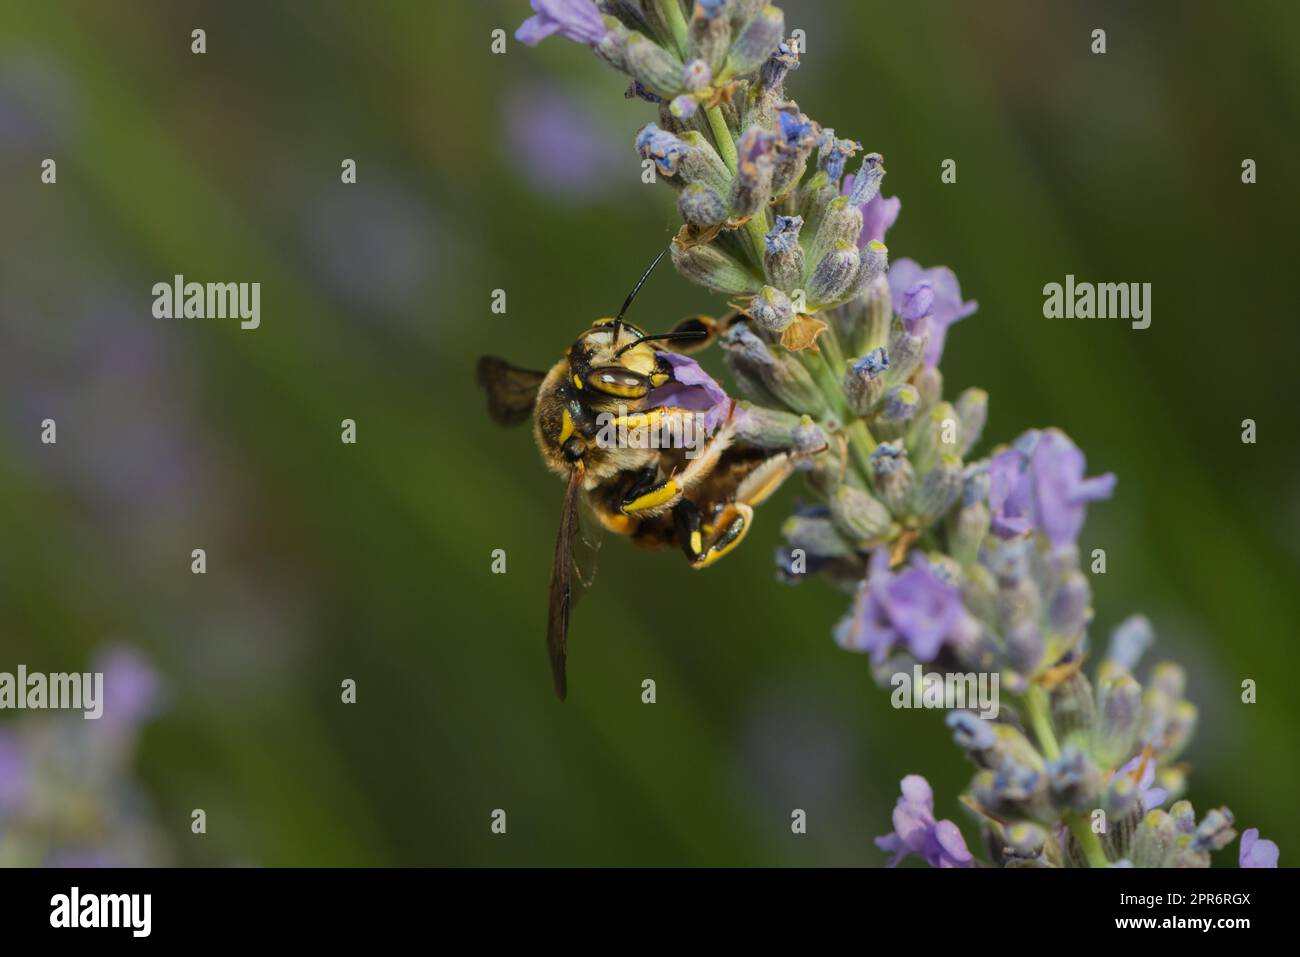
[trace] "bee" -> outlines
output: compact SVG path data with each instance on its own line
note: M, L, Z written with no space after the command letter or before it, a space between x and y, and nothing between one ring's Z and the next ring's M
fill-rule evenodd
M597 319L546 373L518 368L493 355L479 358L476 380L486 390L489 415L499 425L514 426L532 419L535 438L546 466L567 481L550 578L547 642L556 694L563 701L567 692L566 661L580 506L584 504L600 526L646 548L681 548L692 568L706 568L738 546L752 523L754 507L774 492L811 452L760 448L737 437L736 402L730 399L712 433L694 446L608 440L614 434L686 435L699 428L702 371L684 355L706 347L729 323L702 316L689 318L667 333L650 335L623 317L660 258L661 252L630 292L616 316ZM697 375L685 376L683 366L692 367Z

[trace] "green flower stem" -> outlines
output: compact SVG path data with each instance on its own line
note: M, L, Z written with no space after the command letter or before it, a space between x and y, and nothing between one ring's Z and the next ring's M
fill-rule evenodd
M720 107L715 105L707 108L705 112L716 147L730 171L734 174L738 171L738 155L735 143ZM768 230L766 210L761 210L746 222L745 229L750 241L751 251L759 271L759 276L763 275L763 252L765 248L765 235Z
M1090 867L1095 868L1105 868L1110 866L1110 862L1103 849L1097 834L1093 832L1087 819L1078 815L1070 815L1068 820L1069 828L1082 849Z
M817 339L823 362L831 381L837 384L835 393L843 409L844 432L864 479L870 479L870 456L877 444L864 420L853 415L843 400L842 383L847 370L847 363L833 325L826 329Z
M1051 720L1046 690L1034 683L1028 690L1023 698L1035 736L1044 755L1051 761L1060 758L1060 751Z
M718 150L729 170L735 175L738 168L738 156L733 138L723 116L720 106L707 107L705 112Z
M689 47L689 38L688 27L680 3L676 0L660 0L659 6L672 33L679 57L684 61Z
M1023 699L1035 736L1044 755L1051 761L1060 757L1060 750L1051 720L1047 693L1040 685L1032 684ZM1067 816L1067 824L1084 854L1090 867L1108 867L1110 863L1097 836L1091 829L1089 821L1082 816L1071 814Z

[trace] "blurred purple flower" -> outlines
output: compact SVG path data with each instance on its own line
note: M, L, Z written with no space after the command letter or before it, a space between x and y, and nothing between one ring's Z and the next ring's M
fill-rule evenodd
M547 37L557 33L572 41L587 44L596 44L608 33L604 21L593 0L531 0L531 5L536 14L524 22L516 31L516 39L529 46L534 46Z
M1277 868L1280 852L1277 844L1270 840L1260 840L1258 828L1250 828L1243 832L1240 839L1239 868Z
M115 647L102 652L96 661L95 670L104 674L104 707L102 720L114 727L135 726L156 715L161 707L163 699L163 686L159 675L143 654L133 649L122 647Z
M880 849L893 854L888 866L893 868L910 853L918 854L933 868L968 868L974 866L973 858L957 826L949 820L936 821L933 815L933 791L924 777L910 774L901 781L901 794L892 813L893 832L876 838L875 843Z
M650 393L646 407L674 406L704 413L704 427L711 434L730 411L731 399L717 382L694 360L687 356L669 352L662 353L673 368L673 379Z
M1030 431L1018 439L1014 446L995 455L989 465L989 505L992 515L992 531L1003 538L1010 538L1032 529L1041 530L1055 547L1072 544L1081 530L1088 502L1109 498L1115 486L1115 476L1111 473L1084 479L1085 456L1064 433L1051 428L1043 432Z
M924 270L916 261L906 258L895 261L889 268L888 279L894 303L901 302L905 293L920 282L929 282L933 290L934 300L931 321L931 334L924 362L930 367L937 366L942 356L947 330L951 325L975 312L979 305L974 301L963 302L958 281L951 269L942 266Z
M1156 774L1156 761L1151 759L1150 754L1139 754L1115 771L1111 778L1116 779L1127 775L1132 777L1141 766L1140 776L1135 778L1143 814L1159 806L1168 798L1168 793L1165 789L1153 786Z
M932 661L946 641L958 642L967 637L974 623L962 604L960 590L938 577L924 555L914 552L910 566L898 573L890 572L888 549L880 548L872 553L868 576L860 586L849 615L836 629L836 641L849 650L869 652L875 665L882 663L897 646L903 646L920 662Z
M569 199L588 198L607 192L614 180L613 173L619 162L615 144L598 129L586 112L574 106L572 99L557 88L547 87L517 88L511 95L505 108L505 129L510 154L522 158L521 173L538 194L560 193Z

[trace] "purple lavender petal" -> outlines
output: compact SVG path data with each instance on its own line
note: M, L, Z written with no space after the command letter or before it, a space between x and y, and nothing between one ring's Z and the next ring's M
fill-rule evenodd
M556 33L572 41L589 45L597 43L608 33L603 18L592 0L530 0L535 15L524 22L517 30L515 36L521 42L531 46Z
M1246 868L1277 868L1280 855L1279 846L1274 842L1266 839L1259 839L1259 831L1254 827L1243 832L1240 840L1239 867Z

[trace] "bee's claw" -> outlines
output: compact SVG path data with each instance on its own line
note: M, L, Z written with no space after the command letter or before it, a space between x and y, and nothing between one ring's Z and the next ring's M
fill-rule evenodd
M712 564L735 548L744 538L752 522L753 508L743 503L732 503L725 507L709 528L708 538L702 541L703 548L694 549L696 532L690 543L695 554L691 560L692 568L703 568Z

